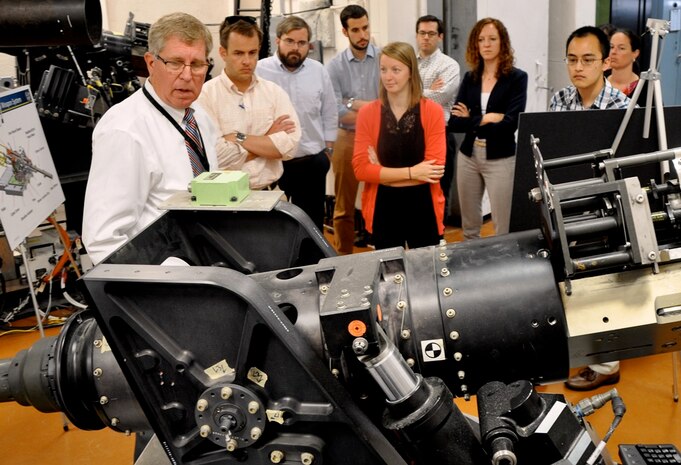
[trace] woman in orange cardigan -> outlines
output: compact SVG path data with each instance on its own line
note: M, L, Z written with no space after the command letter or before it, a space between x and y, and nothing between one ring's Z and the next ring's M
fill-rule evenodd
M422 86L415 52L410 44L395 41L382 49L380 61L379 99L363 107L358 113L353 160L353 167L357 180L365 182L362 198L362 211L367 229L372 235L376 249L399 246L418 247L438 244L444 230L443 218L445 201L439 181L444 172L446 150L445 127L441 106L422 97Z

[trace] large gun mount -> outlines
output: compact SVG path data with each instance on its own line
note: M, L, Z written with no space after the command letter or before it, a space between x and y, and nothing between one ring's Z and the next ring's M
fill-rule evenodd
M584 465L597 447L580 409L573 408L561 396L536 393L531 385L566 378L570 366L678 350L681 339L681 264L676 256L681 240L676 219L678 180L668 180L665 189L636 187L632 181L619 182L598 173L580 186L581 196L570 186L553 186L541 167L542 195L534 194L545 214L544 229L406 251L398 248L335 258L313 225L294 207L281 201L272 212L170 211L81 279L92 309L75 316L54 344L46 341L0 366L0 400L15 400L45 410L64 410L77 426L135 431L150 426L171 463L260 463L352 464L449 463L479 465L572 463ZM470 397L477 393L480 424L464 416L451 401L452 396ZM171 267L160 265L169 257L183 257L191 266ZM659 217L651 212L669 211L666 219L646 228L638 223ZM657 258L637 254L632 243L653 247ZM628 259L597 261L602 254L626 255ZM87 393L87 399L73 397L75 382ZM282 253L281 244L290 243L293 253ZM590 463L612 463L605 455ZM579 260L595 266L572 266ZM637 160L659 160L655 154Z

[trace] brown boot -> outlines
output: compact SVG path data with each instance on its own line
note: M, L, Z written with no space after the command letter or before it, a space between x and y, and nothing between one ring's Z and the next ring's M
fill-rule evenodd
M565 382L566 386L570 389L580 391L586 391L595 389L603 385L608 385L617 383L620 378L619 370L613 374L605 375L598 373L587 367L580 369L578 374L571 377Z

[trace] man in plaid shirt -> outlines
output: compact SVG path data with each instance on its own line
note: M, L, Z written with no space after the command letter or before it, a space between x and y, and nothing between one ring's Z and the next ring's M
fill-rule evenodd
M558 111L592 109L618 109L627 107L630 100L621 92L612 86L604 76L604 72L607 68L610 47L608 37L598 28L590 26L585 26L574 31L567 40L565 61L567 65L570 79L573 85L560 90L553 96L549 107L551 111Z
M610 48L609 39L601 29L590 26L585 26L574 31L567 40L565 60L572 85L557 92L551 99L550 111L559 111L599 109L620 109L625 108L629 105L630 99L617 89L613 87L604 76L604 72L607 67ZM566 386L571 389L580 391L591 390L603 385L616 383L620 380L619 361L591 365L580 369L578 373L566 380Z

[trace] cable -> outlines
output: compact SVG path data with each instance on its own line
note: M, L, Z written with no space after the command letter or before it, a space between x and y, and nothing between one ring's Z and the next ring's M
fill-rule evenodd
M587 461L585 465L593 465L596 461L605 447L607 442L621 422L623 416L626 412L626 407L622 399L616 393L616 389L611 391L615 391L615 395L611 399L613 412L615 416L608 431L601 442L599 443L594 451Z
M618 396L618 391L614 388L604 393L598 394L582 400L573 408L573 412L580 418L590 415L610 401L614 398Z

